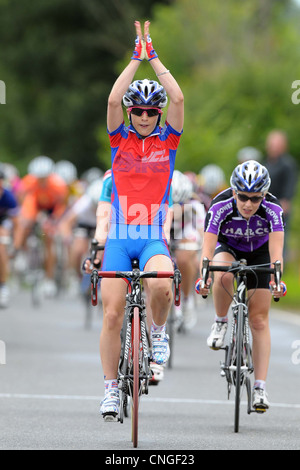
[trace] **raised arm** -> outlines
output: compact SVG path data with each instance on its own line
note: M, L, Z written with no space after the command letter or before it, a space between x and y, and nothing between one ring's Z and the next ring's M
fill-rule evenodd
M142 33L140 22L135 21L136 34L135 49L130 62L120 75L113 86L108 100L107 125L109 132L116 130L123 121L122 99L132 82L142 60L147 59L152 67L161 84L165 89L170 101L167 116L167 121L176 131L181 132L183 128L184 112L184 101L183 94L178 84L172 74L161 62L153 48L149 32L150 21L146 21L144 27L144 37Z
M150 22L146 20L144 27L144 35L146 42L146 50L149 62L161 84L165 89L168 95L170 103L169 104L167 116L167 121L176 131L181 132L183 128L184 118L184 97L180 87L170 71L164 66L153 49L152 43L149 32ZM151 52L154 57L150 56Z
M116 130L124 120L122 104L122 99L125 93L128 89L136 73L143 58L142 42L143 40L140 23L136 20L135 24L136 32L136 40L135 42L136 46L131 59L130 62L117 79L114 84L108 99L107 121L107 125L109 132Z

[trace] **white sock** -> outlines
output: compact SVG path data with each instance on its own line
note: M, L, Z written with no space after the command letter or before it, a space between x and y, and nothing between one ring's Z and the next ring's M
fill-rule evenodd
M165 324L160 326L156 325L152 319L152 331L156 333L161 333L165 330L166 326Z
M259 388L265 390L266 386L266 382L262 380L255 380L254 384L254 388L253 386L254 390L255 388Z
M227 323L228 321L228 316L222 317L220 317L216 315L215 317L215 321L218 322Z
M117 379L113 379L111 380L106 380L104 381L105 387L105 394L112 390L118 390L118 383Z

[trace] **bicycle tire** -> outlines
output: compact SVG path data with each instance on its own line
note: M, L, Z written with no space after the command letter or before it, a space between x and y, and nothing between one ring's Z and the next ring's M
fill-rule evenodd
M139 381L140 369L139 365L140 349L140 336L141 332L140 327L140 318L139 311L138 307L135 307L133 313L133 330L132 334L133 364L133 384L132 399L131 403L132 407L131 409L132 429L132 438L133 446L136 448L138 444L138 423L139 401Z
M175 330L175 318L174 305L172 305L167 321L167 333L169 337L170 356L168 362L168 368L172 369L173 365L173 352L174 348Z
M234 432L239 432L240 412L241 395L242 381L242 374L241 370L243 359L242 361L243 355L243 344L244 322L244 314L243 307L241 304L238 308L237 318L236 337L236 365L235 388L235 404L234 427Z

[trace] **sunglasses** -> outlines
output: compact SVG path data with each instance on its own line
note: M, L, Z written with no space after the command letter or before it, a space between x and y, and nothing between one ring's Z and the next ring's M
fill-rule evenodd
M144 112L146 112L148 116L149 117L153 117L162 114L162 111L158 108L145 108L131 107L127 110L131 113L137 116L141 117Z
M262 201L264 197L265 196L254 196L250 197L246 195L238 193L236 193L238 198L241 202L247 202L249 199L252 203L256 204Z

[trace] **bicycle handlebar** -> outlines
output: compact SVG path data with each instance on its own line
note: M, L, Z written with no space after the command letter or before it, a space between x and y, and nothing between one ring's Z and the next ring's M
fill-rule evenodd
M147 278L167 278L174 279L174 285L175 295L174 297L175 305L180 305L180 291L181 275L179 270L171 271L141 271L137 270L131 271L99 271L95 268L92 272L91 276L92 292L91 290L92 303L95 307L97 304L97 290L98 282L100 278L111 278L132 279L137 280Z
M128 279L135 278L133 279L146 278L173 278L174 276L174 272L155 271L148 272L136 271L138 272L132 271L128 271L124 272L120 271L98 271L98 274L99 278L119 278Z
M281 262L277 260L274 264L274 268L261 266L247 266L246 262L245 260L235 261L228 266L220 266L214 265L212 266L209 264L210 260L204 257L202 267L202 287L204 288L208 280L209 272L230 272L234 274L242 272L246 273L251 273L255 272L269 274L273 274L275 278L276 288L279 292L281 289L280 285L281 279ZM277 298L273 300L277 302L281 299ZM207 298L207 296L202 296L203 298Z

